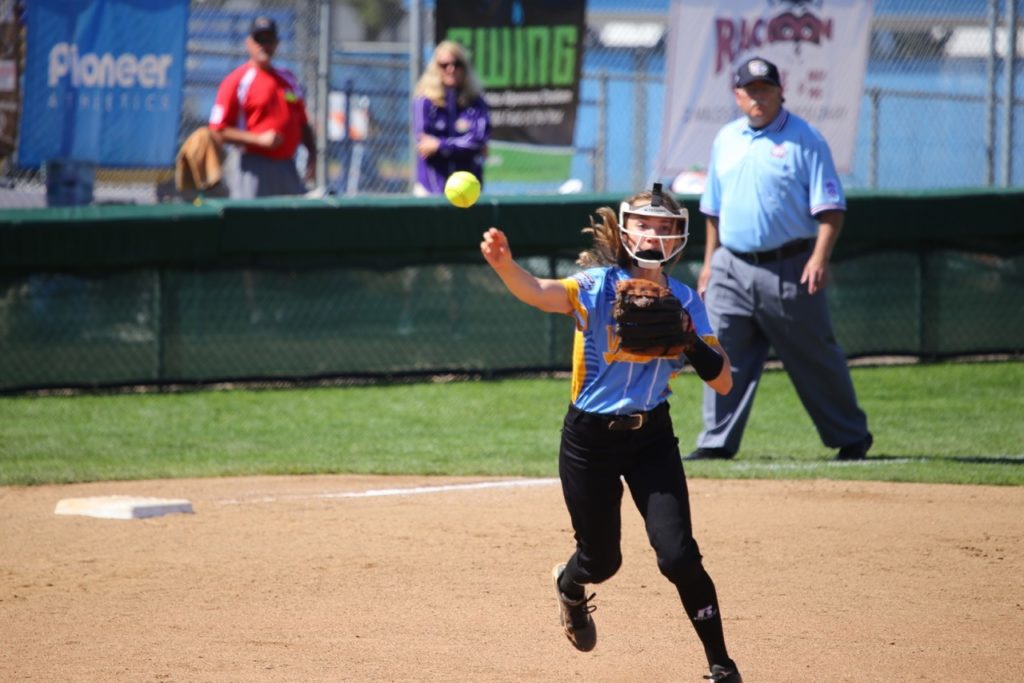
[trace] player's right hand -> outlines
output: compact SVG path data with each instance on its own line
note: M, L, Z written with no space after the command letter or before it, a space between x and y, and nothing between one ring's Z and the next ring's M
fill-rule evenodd
M492 227L483 233L483 239L480 245L481 253L489 265L493 268L498 269L512 262L512 255L509 243L506 235L499 229Z

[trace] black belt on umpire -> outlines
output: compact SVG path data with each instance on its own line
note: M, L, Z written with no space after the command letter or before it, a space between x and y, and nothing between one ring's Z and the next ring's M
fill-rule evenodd
M569 420L576 424L587 424L603 428L612 431L634 431L663 421L668 415L668 402L663 402L651 410L621 415L615 415L595 413L580 410L573 405L569 405Z
M754 265L772 262L785 259L804 252L811 249L815 243L814 239L808 238L788 242L777 248L763 251L753 252L739 252L728 249L734 256L746 262Z

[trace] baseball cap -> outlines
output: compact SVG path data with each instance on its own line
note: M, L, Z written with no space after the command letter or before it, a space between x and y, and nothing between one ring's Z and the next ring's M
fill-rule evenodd
M773 85L781 87L781 82L778 69L773 63L759 57L754 57L740 66L736 72L735 87L743 87L755 81L765 81Z
M250 29L250 35L255 36L259 34L270 34L276 39L278 35L276 22L271 18L264 16L259 16L253 20Z

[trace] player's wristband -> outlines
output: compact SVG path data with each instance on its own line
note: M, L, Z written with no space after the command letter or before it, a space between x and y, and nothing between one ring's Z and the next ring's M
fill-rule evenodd
M693 347L684 352L690 364L701 379L705 381L710 381L716 378L721 372L724 365L724 358L699 337Z

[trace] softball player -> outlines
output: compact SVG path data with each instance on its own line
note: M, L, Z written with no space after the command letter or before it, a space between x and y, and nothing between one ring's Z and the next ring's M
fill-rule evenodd
M727 652L715 586L702 564L698 543L693 539L686 479L669 412L669 381L688 363L715 392L726 393L731 389L731 363L713 335L702 301L691 288L667 275L664 266L676 263L687 240L688 212L656 184L654 192L641 192L621 204L618 216L609 207L596 210L602 221L585 230L594 237L594 246L580 255L581 272L565 279L538 279L513 261L507 235L493 226L484 233L480 252L515 297L543 311L570 315L575 323L571 401L562 428L559 469L564 497L574 530L576 549L566 563L557 565L552 572L562 625L569 640L580 651L589 651L596 645L596 628L591 615L595 608L583 585L609 580L621 566L621 505L624 479L643 521L661 573L675 585L685 610L705 650L710 670L707 680L743 683L739 671ZM618 281L641 277L669 288L689 312L703 350L673 359L642 359L620 350L612 314Z

